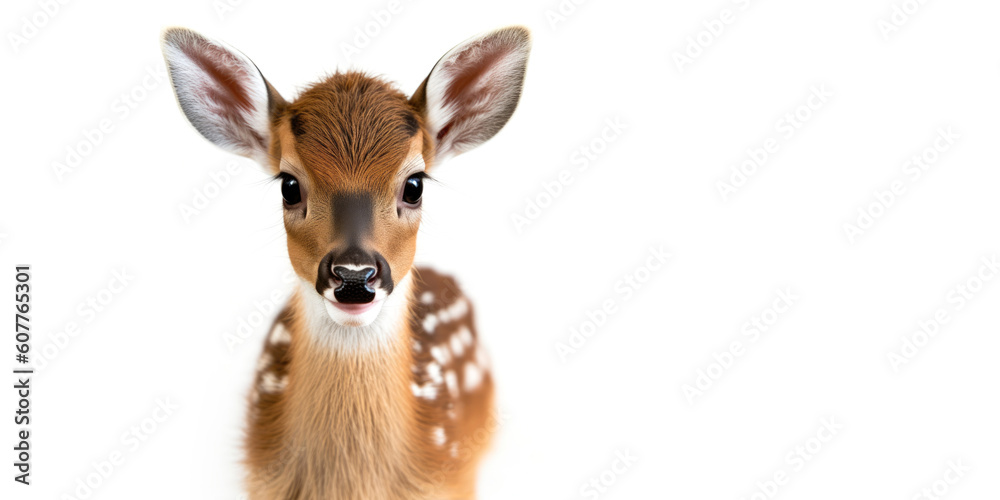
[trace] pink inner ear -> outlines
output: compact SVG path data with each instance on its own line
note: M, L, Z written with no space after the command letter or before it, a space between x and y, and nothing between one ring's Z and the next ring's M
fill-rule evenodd
M451 128L451 123L448 123L448 124L441 128L439 132L437 134L435 138L438 142L439 141L444 137L445 137Z
M427 119L435 133L438 154L443 159L472 149L493 137L504 125L513 113L519 99L530 41L526 30L518 29L499 30L455 47L442 58L432 71L428 79L427 98Z
M510 48L496 43L494 47L484 48L488 51L484 54L475 54L476 51L468 50L461 54L452 64L456 72L445 93L445 100L461 105L480 98L489 86L484 84L479 86L480 92L476 92L475 84L488 73L490 69L495 67L500 60L510 55Z
M199 81L196 92L204 97L207 102L211 102L222 108L216 111L229 119L238 120L241 112L252 112L253 105L248 90L251 80L243 63L225 50L205 41L198 41L182 48L184 54L202 70L209 78Z
M449 108L455 110L455 115L438 131L436 139L440 141L457 127L463 128L460 124L472 122L489 114L498 97L505 89L504 59L512 56L513 50L510 46L487 40L481 46L471 50L466 50L447 65L446 73L450 79L442 97ZM464 141L459 137L458 142Z

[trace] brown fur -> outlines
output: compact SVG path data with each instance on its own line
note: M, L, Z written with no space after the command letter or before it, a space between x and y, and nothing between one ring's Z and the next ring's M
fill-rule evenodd
M408 103L406 96L382 80L357 72L333 75L307 90L284 111L294 126L292 130L297 139L297 151L301 160L310 165L328 165L334 168L316 168L314 173L320 183L335 190L346 174L371 186L377 186L387 176L391 176L409 151L410 140L420 128L420 112Z
M465 365L484 358L476 339L470 306L453 281L428 270L412 270L419 218L400 217L396 210L397 192L406 159L420 154L428 169L433 161L431 142L419 109L386 82L358 73L337 74L309 88L291 104L277 98L272 102L272 168L289 172L298 177L306 203L301 211L285 210L289 254L294 270L306 282L315 282L320 259L343 242L332 224L333 198L348 193L367 193L374 199L373 232L364 244L382 253L390 265L396 286L407 273L415 274L407 325L384 349L356 354L319 348L303 314L302 297L294 296L274 326L289 331L290 343L267 342L252 401L247 439L248 488L253 499L465 499L474 497L475 467L490 438L493 388L485 365L481 383L472 391L443 390L433 398L416 397L411 386L431 383L432 347L453 342L448 335L467 328L472 340L464 353L477 359L455 359L454 378L459 388L465 387ZM423 326L424 317L463 301L469 312L428 331ZM440 426L448 440L444 446L434 442L434 434ZM281 391L263 391L277 380L283 381ZM429 305L417 300L427 293L436 298Z
M284 169L292 172L302 184L311 218L301 217L295 212L285 211L290 257L297 273L308 280L315 281L319 260L332 249L341 244L331 222L332 198L345 193L360 192L373 194L375 202L375 230L368 245L381 251L393 269L410 270L415 249L417 225L398 218L396 212L396 179L405 159L419 152L429 170L433 161L433 149L427 146L431 141L418 110L411 105L403 94L383 81L358 72L335 75L309 88L295 102L276 105L270 156L274 170ZM409 129L407 117L412 118L417 128L414 132Z
M260 161L281 179L289 258L302 283L274 324L260 358L250 402L246 443L250 498L276 500L473 499L476 466L500 420L493 410L493 387L486 356L476 337L471 305L451 279L428 270L412 269L420 220L418 179L438 161L470 150L495 135L509 119L519 101L531 39L525 27L507 27L472 38L450 50L438 61L411 99L381 79L357 72L337 73L305 89L294 101L285 101L248 58L189 29L165 29L162 42L170 78L184 115L203 136L225 150ZM349 269L364 265L374 270Z
M289 329L290 343L267 341L262 355L274 360L257 374L257 388L267 372L288 380L284 391L258 394L251 402L247 447L251 498L312 499L457 499L474 497L475 469L496 427L502 423L493 413L493 385L485 366L482 382L475 391L440 391L434 399L418 398L409 390L412 383L423 384L431 380L426 368L432 360L430 347L448 343L451 336L465 328L472 332L472 344L450 364L457 367L474 361L481 349L476 340L471 304L465 315L437 325L431 333L422 327L427 316L466 299L453 280L426 269L419 269L414 292L415 298L431 292L434 302L413 301L407 329L387 351L353 356L316 349L296 311L298 298L293 298L274 326ZM445 426L448 443L442 447L432 442L432 428ZM465 386L464 373L458 373L459 388Z

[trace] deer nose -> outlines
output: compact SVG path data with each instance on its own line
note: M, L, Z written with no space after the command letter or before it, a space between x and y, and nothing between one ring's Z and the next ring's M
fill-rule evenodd
M378 252L366 252L356 247L350 247L344 250L333 250L321 260L317 274L316 291L331 301L346 304L368 304L392 293L394 287L390 266L384 257Z
M372 287L377 277L377 267L364 267L357 269L352 269L342 266L333 266L333 277L339 282L339 286L334 289L334 296L338 302L346 304L363 304L373 302L376 292Z

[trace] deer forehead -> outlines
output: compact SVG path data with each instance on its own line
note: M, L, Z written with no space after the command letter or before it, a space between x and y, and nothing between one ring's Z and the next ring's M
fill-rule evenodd
M347 73L332 76L310 87L297 99L285 107L277 120L276 141L278 150L274 156L294 165L307 174L315 189L328 192L351 191L393 191L402 180L398 176L422 170L427 160L424 156L432 149L425 147L427 132L418 113L403 94L384 81L358 73Z
M368 162L352 162L334 154L301 154L301 143L292 131L287 119L277 127L276 135L278 144L273 155L275 168L290 173L300 179L307 180L310 192L325 198L344 193L366 193L378 200L394 206L398 189L408 177L427 168L428 161L424 135L419 133L406 140L399 153Z

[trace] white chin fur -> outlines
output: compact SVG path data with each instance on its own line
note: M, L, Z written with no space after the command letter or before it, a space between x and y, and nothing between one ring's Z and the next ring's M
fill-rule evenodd
M330 349L343 352L368 352L385 349L396 341L399 333L405 325L405 321L408 305L411 279L408 272L396 286L392 294L387 294L380 288L376 289L375 304L368 310L360 314L350 314L337 308L328 298L316 293L314 284L300 279L300 295L305 309L305 317L308 323L307 330L314 341Z
M341 326L362 327L371 325L381 312L385 300L380 300L375 303L367 310L360 314L352 314L341 310L328 301L324 302L325 308L331 319Z

